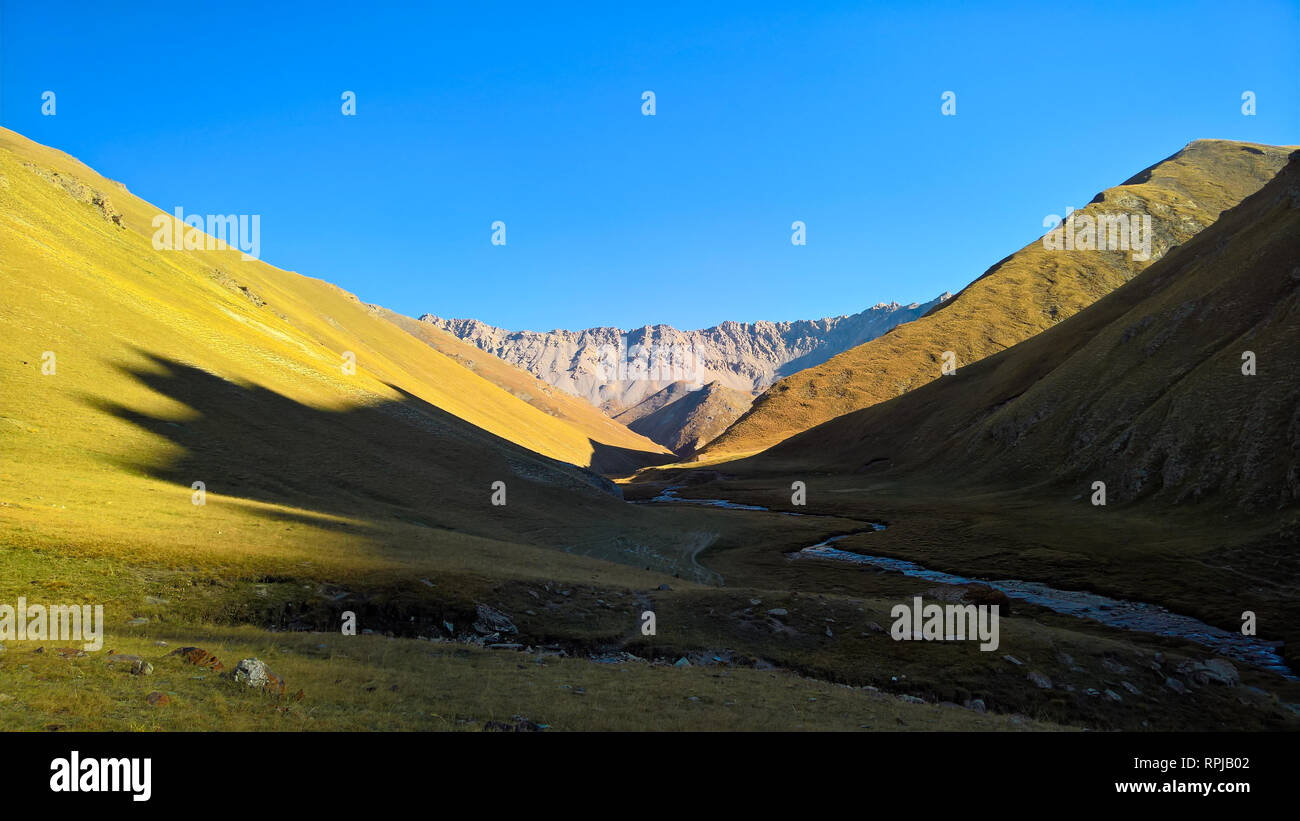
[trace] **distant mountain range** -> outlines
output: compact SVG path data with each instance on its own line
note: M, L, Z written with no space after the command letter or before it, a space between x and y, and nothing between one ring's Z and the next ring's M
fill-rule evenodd
M751 398L781 377L818 364L920 316L950 298L948 292L924 304L881 303L854 315L792 322L726 322L705 330L683 331L663 324L626 331L609 326L576 331L510 331L472 319L444 319L428 313L419 319L509 363L566 392L582 398L672 451L686 455L705 445L749 409ZM707 395L695 395L707 386Z
M923 304L882 303L854 315L788 322L725 322L709 329L686 331L662 324L625 331L609 326L576 331L556 330L548 332L510 331L473 319L444 319L428 313L419 319L443 330L615 415L681 380L696 388L715 381L728 388L750 394L762 391L779 378L825 361L838 353L875 338L899 324L915 319L950 297L948 293ZM653 373L654 358L664 353L665 358L681 353L687 354L687 371ZM610 368L611 352L622 368ZM637 369L638 357L651 367Z

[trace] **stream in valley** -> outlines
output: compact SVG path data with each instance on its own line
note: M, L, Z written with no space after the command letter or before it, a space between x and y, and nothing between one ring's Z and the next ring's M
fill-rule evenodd
M904 560L851 552L834 547L834 543L853 534L844 534L789 554L792 559L818 559L870 566L941 584L957 585L982 584L1002 592L1010 598L1041 606L1056 612L1090 620L1112 627L1184 639L1204 646L1223 656L1297 680L1280 655L1281 642L1272 642L1215 627L1188 616L1179 615L1155 604L1112 598L1089 592L1058 589L1039 582L1016 580L991 580L957 575L935 570ZM669 487L648 503L683 503L746 511L768 511L767 507L740 504L719 499L685 499L677 496L675 487ZM875 531L885 530L885 525L867 522ZM783 513L798 516L809 514Z

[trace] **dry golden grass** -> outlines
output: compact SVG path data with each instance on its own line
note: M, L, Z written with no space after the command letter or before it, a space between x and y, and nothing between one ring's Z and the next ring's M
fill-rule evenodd
M897 327L882 336L777 382L757 399L752 409L703 451L709 461L754 453L835 417L893 398L940 377L943 352L952 351L960 368L1019 343L1069 317L1127 281L1150 264L1122 251L1049 251L1037 240L992 267L957 295L918 320ZM1188 239L1274 176L1292 149L1217 140L1199 140L1121 185L1104 191L1082 214L1150 212L1156 236L1152 251L1161 252Z
M113 649L150 659L155 673L137 676L107 667L102 654L70 659L57 657L51 644L39 655L26 648L0 653L0 695L0 729L41 730L54 726L70 731L482 731L490 720L513 724L516 715L545 726L548 732L607 730L635 731L892 730L1053 730L1057 725L948 707L908 704L888 695L811 680L789 673L737 668L677 668L639 663L608 665L581 660L372 635L272 634L246 627L176 631L160 630L116 642ZM198 643L231 667L241 658L258 657L286 681L288 693L305 690L302 701L274 697L166 655L181 644ZM169 695L169 704L153 707L144 700L153 690Z

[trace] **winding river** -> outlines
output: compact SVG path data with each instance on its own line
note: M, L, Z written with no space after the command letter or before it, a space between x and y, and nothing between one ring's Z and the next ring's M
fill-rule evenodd
M1274 672L1290 680L1300 680L1287 666L1280 654L1281 642L1272 642L1215 627L1188 616L1180 615L1154 604L1112 598L1089 592L1058 589L1042 583L1019 580L991 580L962 576L935 570L904 560L845 551L834 547L834 543L855 534L844 534L788 554L793 559L818 559L870 566L937 583L955 585L982 584L1002 592L1010 598L1041 606L1054 611L1118 628L1184 639L1204 646L1219 654L1247 664ZM684 503L747 511L769 511L766 507L740 504L718 499L685 499L676 495L677 487L669 487L648 503ZM885 530L885 525L867 522L875 530Z

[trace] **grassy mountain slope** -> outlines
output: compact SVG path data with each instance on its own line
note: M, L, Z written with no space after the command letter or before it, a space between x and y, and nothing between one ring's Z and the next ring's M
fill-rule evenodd
M1052 251L1037 240L995 265L954 297L920 318L816 366L780 380L759 397L752 409L704 451L706 459L758 451L834 417L890 399L939 378L943 352L952 351L961 368L1048 329L1124 283L1175 246L1187 240L1269 180L1285 162L1289 149L1217 140L1199 140L1120 185L1100 193L1082 214L1151 213L1155 237L1150 261L1137 260L1127 251Z
M160 351L195 339L185 357L224 377L252 382L326 409L401 399L406 391L475 426L550 457L585 466L591 464L595 432L542 413L419 343L351 295L330 284L279 270L258 261L242 261L237 251L155 251L151 244L156 209L71 158L6 131L1 134L6 182L6 265L17 287L5 308L12 329L5 342L16 348L27 340L41 349L27 352L27 358L63 348L66 384L105 377L100 369L120 354L120 361L140 361L129 347ZM70 186L103 194L121 224L106 218L96 206L69 193ZM356 354L356 374L344 375L341 367L345 350ZM74 344L88 344L95 339L94 356L81 357ZM609 444L635 445L636 437L620 436Z
M554 387L529 373L455 337L434 325L376 306L370 306L378 313L431 347L518 398L546 413L571 424L600 445L593 456L591 468L606 473L624 473L642 465L663 461L670 451L664 446L628 429L622 421L613 420L587 402Z
M437 546L463 562L492 564L506 545L550 546L614 557L656 527L649 516L620 502L612 484L573 465L620 455L640 437L613 437L545 413L436 351L333 285L242 259L236 250L166 251L152 248L154 208L65 154L0 131L0 243L7 296L1 308L0 493L8 543L113 554L206 556L222 562L284 564L302 558L354 568L382 564L376 544L408 557ZM627 529L622 544L605 529L572 527L573 516ZM490 505L493 481L507 482L507 507ZM207 505L191 505L193 482L206 483ZM677 561L665 546L660 559L641 563L667 568ZM356 373L344 373L342 353L356 354ZM668 545L679 536L650 538L645 544ZM42 373L47 351L54 357L53 374Z
M814 471L959 478L962 485L989 487L1065 484L1088 497L1092 480L1105 481L1109 505L1149 499L1177 505L1205 500L1256 513L1295 508L1300 501L1300 294L1300 155L1298 151L1276 178L1201 233L1098 302L1039 335L898 398L837 418L780 444L751 462L797 464ZM1256 374L1243 374L1245 352L1255 356Z

